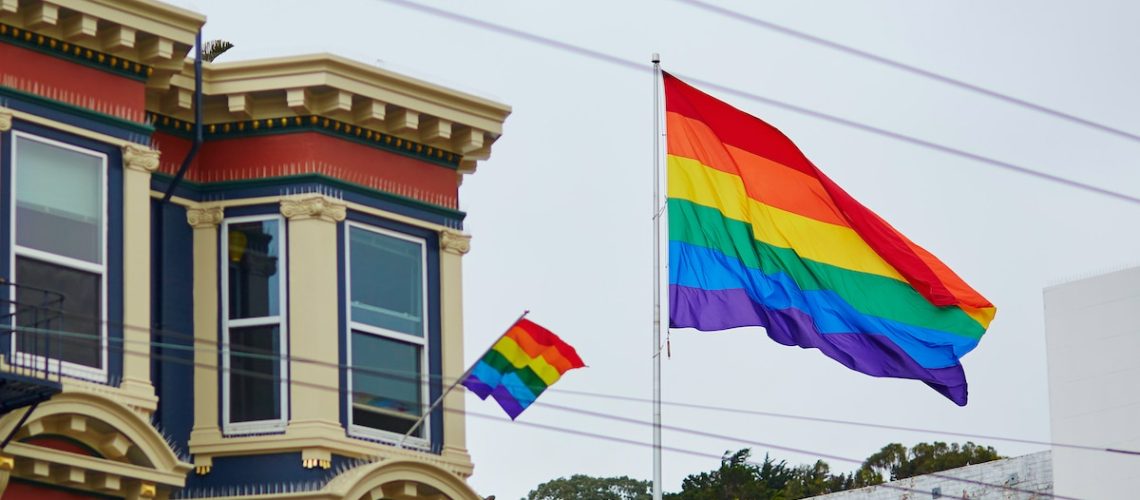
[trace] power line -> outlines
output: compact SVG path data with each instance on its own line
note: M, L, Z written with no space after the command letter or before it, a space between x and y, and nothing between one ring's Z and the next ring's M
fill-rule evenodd
M1140 451L1118 449L1086 445L923 428L902 426L746 409L672 401L661 401L666 406L784 419L900 431L947 435L970 438L1038 445L1126 455L1140 455ZM263 360L296 362L340 370L348 370L372 376L407 382L419 382L426 378L448 386L458 379L432 374L424 375L404 370L356 367L350 365L300 357L259 348L243 347L240 357ZM191 352L200 351L220 353L223 349L213 343L186 334L170 331L162 331L167 337L179 337L193 341L194 345L177 344L155 341L135 341L122 339L122 343L141 343L153 347ZM651 404L651 399L638 397L550 387L545 391L587 397ZM25 327L26 332L60 335L66 337L94 340L96 335ZM139 331L161 331L119 323L118 327ZM549 403L534 402L538 406L560 407ZM221 365L209 365L215 369L222 370ZM141 356L141 352L134 351L129 354ZM113 322L104 321L107 325ZM124 345L123 352L128 350Z
M902 142L1045 180L1139 205L1140 198L1051 174L931 141L833 115L683 74L674 72L679 77L689 82L725 93L818 119L841 125ZM528 32L405 0L379 0L462 24L493 32L626 68L641 71L651 71L650 67L644 64Z
M1029 109L1076 124L1118 136L1136 142L1140 142L1140 135L1083 118L1058 110L924 69L892 59L768 21L699 0L674 0L713 13L785 35L896 69L992 98L1017 106Z
M736 436L723 435L674 426L663 426L663 428L680 433L712 438L831 459L851 463L862 464L863 460L740 438ZM603 435L575 429L525 422L512 421L507 418L443 407L439 410L488 419L515 423L547 430L606 440L612 442L645 446L653 446L651 444L620 437ZM1026 490L1002 484L991 483L935 473L928 475L949 481L1002 489L1013 492L1043 495L1066 500L1078 500L1071 497L1041 493L1033 490ZM556 410L638 425L648 426L653 424L638 419L574 408L546 404ZM289 379L289 384L333 392L343 396L351 394L345 388L301 380ZM163 355L152 355L151 358L200 368L219 369L217 365ZM228 373L276 381L278 376L230 367ZM421 411L428 405L424 402L396 400L383 395L361 390L353 390L352 394L384 397L394 402L420 406ZM711 458L724 458L711 454L674 447L661 447L667 451ZM65 336L94 338L89 334L33 329L37 334L50 332ZM915 492L920 490L884 483L876 486ZM147 353L124 350L123 355L146 356ZM747 462L753 465L763 465L753 462Z

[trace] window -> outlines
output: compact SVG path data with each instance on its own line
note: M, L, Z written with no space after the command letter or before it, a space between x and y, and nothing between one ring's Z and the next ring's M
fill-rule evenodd
M13 281L19 285L16 298L18 303L37 303L47 291L63 300L56 302L53 320L47 324L27 313L17 313L15 319L20 333L13 337L15 361L21 364L33 364L78 377L105 382L107 373L106 282L106 181L107 155L13 131L12 228L14 247L11 258Z
M223 317L223 390L222 399L224 430L230 434L272 431L284 428L287 403L285 340L286 336L285 306L286 266L283 224L280 215L228 218L222 225L220 256L222 260Z
M346 225L349 340L350 431L356 435L380 439L398 438L408 431L423 414L427 392L427 345L425 244L423 240L400 234L350 223ZM426 444L428 423L426 419L409 438L409 443Z

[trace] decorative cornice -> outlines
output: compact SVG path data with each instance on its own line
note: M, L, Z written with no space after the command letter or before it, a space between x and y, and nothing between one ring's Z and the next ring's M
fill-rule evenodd
M453 230L445 230L440 232L439 241L441 250L445 252L459 255L463 255L469 252L470 248L470 243L471 235Z
M210 228L218 226L224 220L224 212L222 207L209 207L205 208L187 208L187 221L194 229L203 228Z
M33 31L4 23L0 23L0 40L4 40L24 47L58 56L76 62L108 71L123 76L139 80L145 80L155 72L151 66L132 61L124 57L85 47L79 44L37 33Z
M151 149L141 145L133 144L128 144L122 147L123 163L126 168L146 172L152 172L156 170L159 165L159 151Z
M286 218L298 220L311 219L318 219L330 222L339 222L345 220L347 212L347 207L344 203L322 196L316 196L308 198L281 200L281 212Z
M260 119L215 123L204 125L205 140L269 135L274 134L317 131L394 153L454 169L458 168L462 156L441 147L429 145L373 130L343 121L312 115ZM190 138L193 132L192 122L157 113L148 113L147 119L159 131Z
M8 108L0 107L0 132L5 132L11 129L12 125L12 121L13 115L12 111Z

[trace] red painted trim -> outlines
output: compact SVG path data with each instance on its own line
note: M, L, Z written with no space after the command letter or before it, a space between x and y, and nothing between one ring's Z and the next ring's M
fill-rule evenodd
M14 500L23 499L46 500L89 500L93 498L112 498L114 497L96 496L90 494L69 490L61 489L53 485L49 485L30 482L26 482L22 480L11 480L4 493L4 499L6 500L10 498Z
M458 176L456 170L316 132L298 132L285 134L213 140L204 143L186 176L187 180L198 183L213 183L307 174L320 174L381 191L416 199L436 205L457 208ZM156 147L162 152L160 170L169 174L175 174L191 145L190 140L156 131L152 136Z
M145 83L117 75L7 43L0 43L0 85L35 94L50 99L137 122L145 122Z
M101 458L103 457L83 444L67 438L58 436L36 436L21 441L22 443L81 455Z

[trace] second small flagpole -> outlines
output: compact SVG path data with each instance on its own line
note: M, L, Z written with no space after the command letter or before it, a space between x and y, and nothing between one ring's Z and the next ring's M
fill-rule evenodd
M654 138L653 163L653 238L654 242L653 259L653 414L653 500L662 500L662 444L661 421L661 286L660 255L661 251L660 230L660 217L662 213L660 198L660 129L661 113L659 83L661 74L659 54L655 53L652 55L653 71L653 90L654 102L653 125Z
M443 402L444 398L470 375L474 368L494 347L499 340L516 325L529 314L529 310L524 310L524 312L499 336L491 344L468 368L461 376L454 380L448 388L428 407L414 424L403 436L399 442L398 446L402 448L406 440L412 433L416 431L430 413Z

